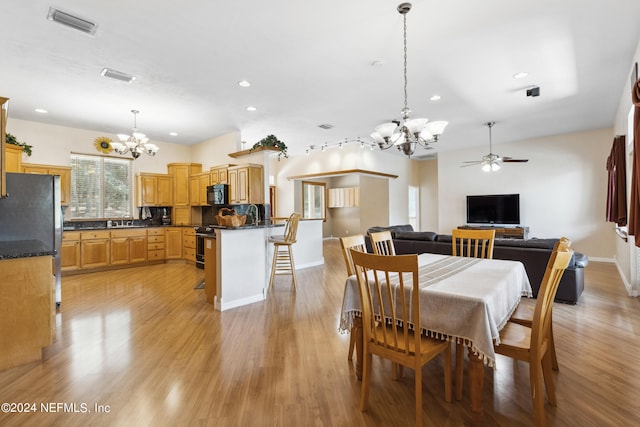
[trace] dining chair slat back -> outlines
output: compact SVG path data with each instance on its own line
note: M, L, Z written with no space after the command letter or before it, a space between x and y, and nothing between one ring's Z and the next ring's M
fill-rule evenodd
M369 235L371 242L373 253L379 255L396 255L395 248L393 243L391 231L385 231L370 233Z
M367 252L364 235L360 234L356 235L341 237L340 241L348 277L355 274L355 270L351 256L350 249L354 249L363 252ZM350 340L348 354L348 361L352 360L355 347L355 343L356 335L353 329L350 332Z
M487 230L457 229L452 229L452 255L457 256L491 259L493 258L493 252L495 233L495 229Z

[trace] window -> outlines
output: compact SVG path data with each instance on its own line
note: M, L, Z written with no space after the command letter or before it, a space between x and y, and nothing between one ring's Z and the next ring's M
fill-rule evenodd
M81 154L71 154L72 174L72 195L70 209L71 219L119 218L125 215L132 215L133 177L133 171L132 160Z
M326 184L319 182L310 182L302 181L303 203L303 218L322 219L326 218L325 211L326 213L325 204Z
M411 224L416 231L419 230L419 188L415 186L409 186L408 191L408 210L409 224Z

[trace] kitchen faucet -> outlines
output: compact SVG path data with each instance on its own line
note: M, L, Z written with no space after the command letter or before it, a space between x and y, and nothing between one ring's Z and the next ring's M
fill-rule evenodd
M258 225L259 219L259 211L257 205L253 204L250 204L248 207L246 212L247 214L248 215L252 207L253 207L255 211L255 215L252 215L252 217L254 225Z
M129 225L133 225L132 222L133 217L130 215L123 215L122 219L121 220L121 226ZM125 220L127 220L126 223L125 225Z

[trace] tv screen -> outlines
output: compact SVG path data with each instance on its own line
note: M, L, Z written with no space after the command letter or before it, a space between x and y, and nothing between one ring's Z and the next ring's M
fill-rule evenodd
M502 224L507 225L516 224L520 224L519 199L519 194L504 194L502 195L471 195L467 196L467 223L472 224Z

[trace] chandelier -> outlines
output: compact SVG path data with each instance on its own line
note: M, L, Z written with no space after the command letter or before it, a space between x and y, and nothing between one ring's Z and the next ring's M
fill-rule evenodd
M155 156L159 149L157 145L150 143L144 134L138 132L136 119L139 112L138 110L130 110L134 115L134 124L131 135L125 134L119 134L117 135L121 142L115 142L111 144L115 152L121 155L124 155L130 152L135 161L142 153L144 153L150 156Z
M411 3L401 3L397 8L398 12L403 15L404 23L404 107L401 111L402 117L401 121L394 121L382 124L376 127L374 131L370 136L382 151L394 146L404 154L410 157L414 152L417 145L427 148L431 148L428 144L438 141L448 123L447 121L438 121L430 122L425 118L419 118L411 119L409 115L411 111L408 107L407 96L407 14L411 9Z

